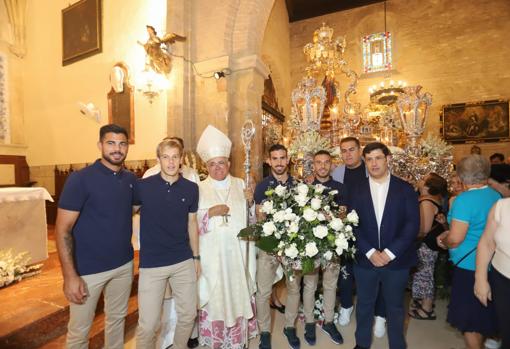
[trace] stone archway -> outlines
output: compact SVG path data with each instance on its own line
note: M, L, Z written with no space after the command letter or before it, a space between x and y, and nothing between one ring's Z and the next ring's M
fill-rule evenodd
M236 15L233 19L232 32L224 34L231 38L232 78L228 87L228 104L231 112L228 126L229 136L232 140L234 145L232 151L232 172L238 176L244 177L244 169L243 165L245 157L240 135L240 131L243 124L248 118L252 119L256 126L256 135L252 145L251 162L252 174L259 180L263 172L257 171L263 167L259 165L264 161L261 121L261 99L264 89L264 82L270 71L261 59L261 49L266 26L275 0L253 0L240 2Z
M232 165L231 171L235 176L244 177L244 151L240 135L241 126L249 116L257 126L256 136L252 143L252 168L256 168L263 160L262 140L257 135L260 135L261 117L260 112L264 81L270 72L261 59L261 48L265 31L275 0L213 0L200 4L196 1L178 0L184 3L177 12L184 16L182 9L188 8L193 15L183 18L190 21L190 44L189 55L194 62L194 70L188 69L188 73L193 76L189 85L189 90L184 91L183 102L191 100L189 112L176 113L169 110L169 128L182 129L188 143L195 144L206 125L211 124L228 134L233 143L231 158ZM211 76L214 72L229 69L227 76L217 81ZM174 103L180 103L180 95ZM186 120L186 116L193 116L190 120Z

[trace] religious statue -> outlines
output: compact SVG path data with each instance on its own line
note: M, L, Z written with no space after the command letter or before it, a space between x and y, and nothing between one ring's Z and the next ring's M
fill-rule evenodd
M146 52L146 64L152 68L155 72L167 75L170 73L172 66L172 61L170 47L175 41L183 41L187 38L173 33L165 34L162 38L158 37L157 33L154 27L148 25L146 26L149 37L146 43L138 42L139 44L143 46Z

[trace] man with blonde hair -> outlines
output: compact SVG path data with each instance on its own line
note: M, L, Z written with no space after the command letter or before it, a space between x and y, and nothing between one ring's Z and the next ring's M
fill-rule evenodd
M155 348L156 334L160 324L161 309L167 284L171 286L177 307L177 321L173 346L177 349L185 349L193 327L196 315L197 300L195 296L197 289L197 279L200 273L200 261L196 212L198 208L198 185L180 176L179 170L182 160L182 147L178 141L164 140L157 147L157 158L161 168L160 174L149 177L138 182L135 192L135 203L141 204L140 253L140 274L138 290L139 316L136 341L138 348Z

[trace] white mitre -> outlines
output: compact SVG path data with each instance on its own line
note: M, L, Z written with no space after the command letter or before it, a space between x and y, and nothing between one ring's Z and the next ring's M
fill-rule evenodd
M213 158L220 157L224 157L229 158L232 144L231 140L222 132L216 128L210 125L208 125L202 134L198 142L197 147L197 152L203 161L206 162Z

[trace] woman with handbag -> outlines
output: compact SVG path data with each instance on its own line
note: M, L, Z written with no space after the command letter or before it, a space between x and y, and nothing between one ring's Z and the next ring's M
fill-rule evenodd
M437 236L447 230L446 219L442 209L443 205L443 198L447 193L447 181L436 173L430 173L419 184L420 198L419 196L420 210L420 232L418 237L421 241L417 251L418 257L418 262L417 271L413 274L412 289L412 301L410 306L409 315L413 318L419 320L436 320L436 315L434 309L434 293L435 289L434 278L434 270L439 248L436 241Z
M483 345L483 337L496 335L497 329L494 306L491 302L485 307L479 302L472 291L475 283L475 268L476 248L486 224L488 214L491 208L501 195L487 185L490 172L490 164L488 160L480 155L473 154L462 159L457 166L457 174L467 189L456 197L448 214L448 219L450 230L438 236L437 242L440 247L449 249L450 259L454 265L450 302L448 312L447 321L454 327L462 331L467 349L481 349Z

